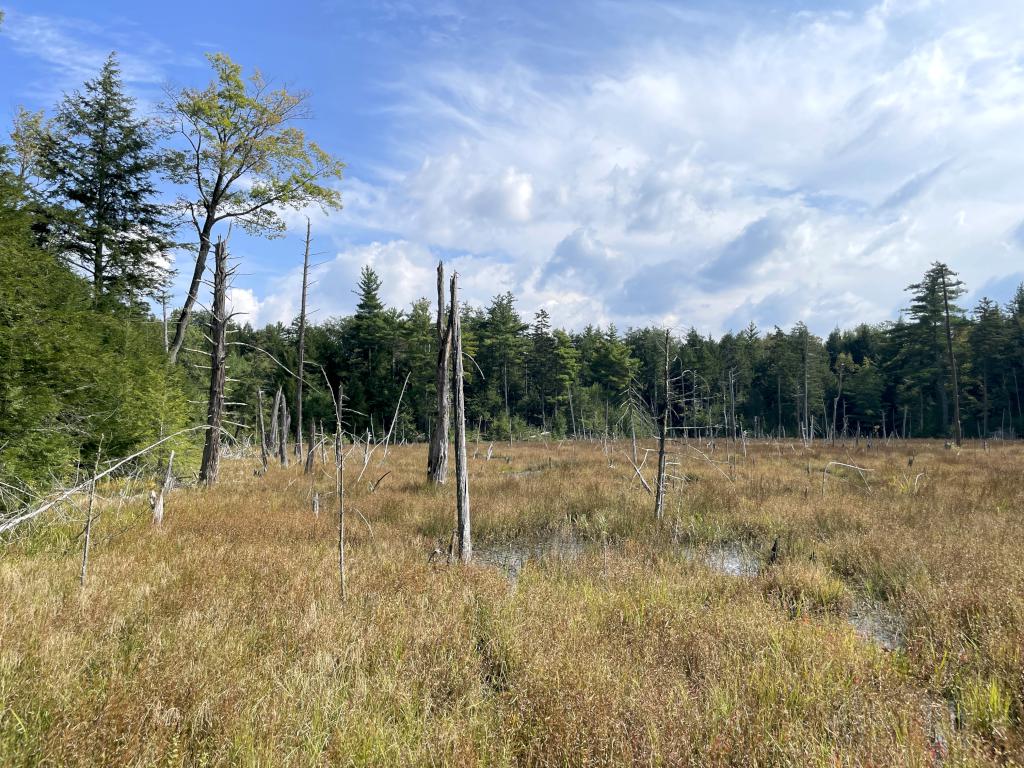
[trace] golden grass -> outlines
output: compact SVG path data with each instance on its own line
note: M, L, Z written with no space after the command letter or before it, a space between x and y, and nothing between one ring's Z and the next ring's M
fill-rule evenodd
M252 477L253 461L230 461L214 490L182 489L170 494L164 529L125 528L127 512L100 518L87 587L77 586L78 554L66 552L70 531L39 530L34 538L11 545L0 563L0 765L829 765L1019 765L1024 754L1024 525L1021 477L1024 448L1013 445L946 451L940 443L848 447L750 444L746 452L719 441L712 465L680 443L674 447L679 463L662 525L650 520L652 505L624 457L625 445L533 444L496 449L505 458L471 460L474 541L481 561L470 567L428 563L428 554L450 534L454 517L453 491L424 484L425 446L399 447L348 489L348 602L338 595L333 480L324 469L316 484L324 498L318 520L310 511L309 483L297 466ZM901 647L890 653L848 622L854 607L873 603L900 621ZM709 567L720 547L740 547L752 570L736 577ZM508 547L525 547L533 556L514 580L489 563ZM871 469L867 487L856 472L834 467L822 492L822 469L832 459ZM372 494L367 484L388 470L393 471ZM776 537L778 562L768 561Z

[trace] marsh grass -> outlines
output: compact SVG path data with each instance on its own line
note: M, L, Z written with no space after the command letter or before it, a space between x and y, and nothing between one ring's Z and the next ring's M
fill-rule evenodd
M746 459L720 442L713 458L736 464L731 483L702 459L681 454L686 481L671 488L663 526L651 520L651 502L625 461L596 443L503 447L512 460L471 461L475 547L482 552L512 545L538 550L559 536L579 543L571 556L526 556L513 579L486 561L467 567L427 562L429 553L450 535L455 514L451 489L432 489L423 482L426 447L395 447L387 460L393 475L374 492L365 480L348 488L349 596L339 602L331 477L320 475L321 516L310 512L310 483L297 466L254 479L252 461L229 461L218 488L178 488L170 495L163 529L135 525L142 501L100 515L86 589L77 587L76 525L43 526L7 545L0 567L0 763L7 765L801 765L998 765L1021 761L1024 694L1024 578L1020 475L1024 448L1012 445L956 453L937 444L843 447L749 444ZM889 651L851 627L850 614L865 600L877 602L901 622L903 645ZM691 552L739 545L756 557L757 572L739 577L719 571ZM833 459L873 469L867 488L856 474L834 473L822 494L822 468ZM948 700L959 727L935 725ZM911 451L918 483L905 475Z

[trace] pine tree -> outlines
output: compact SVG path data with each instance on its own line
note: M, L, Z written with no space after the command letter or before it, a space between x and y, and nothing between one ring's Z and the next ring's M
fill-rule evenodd
M548 417L548 406L556 392L556 377L557 371L556 342L551 333L550 315L542 308L535 315L530 340L530 348L527 366L531 385L540 409L541 423L546 426Z
M965 292L963 284L945 264L936 261L925 274L921 282L910 285L906 290L914 292L908 313L914 322L910 329L910 338L905 339L904 352L920 357L912 367L918 370L918 377L930 378L941 407L941 422L944 427L951 424L954 437L958 446L962 440L958 376L954 348L954 325L964 313L954 302ZM951 421L948 406L949 392L953 395L953 415Z
M992 407L991 386L997 382L1004 373L1005 353L1008 343L1006 320L998 304L984 296L974 310L975 320L969 338L972 366L979 391L980 409L980 425L983 435L989 436L989 420Z
M51 186L51 199L65 208L52 223L51 244L67 263L91 276L96 304L107 299L129 304L156 293L168 275L161 256L169 246L171 229L157 200L154 176L162 162L155 148L155 135L146 122L136 116L134 100L125 94L115 54L109 55L98 77L85 83L83 91L66 95L43 139L38 172Z

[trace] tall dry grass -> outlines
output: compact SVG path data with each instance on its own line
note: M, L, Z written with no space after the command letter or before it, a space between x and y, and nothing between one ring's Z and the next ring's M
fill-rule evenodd
M73 526L49 525L7 548L0 565L0 763L7 765L910 765L1001 765L1023 760L1024 673L1023 446L945 450L941 443L804 448L798 444L719 444L707 460L681 443L674 446L674 482L660 527L651 518L653 502L636 481L621 444L520 444L471 461L474 537L479 563L468 567L427 562L432 549L446 544L454 523L453 491L425 485L426 447L400 447L348 488L348 601L340 603L337 582L333 481L325 467L315 483L323 498L320 518L311 515L310 482L296 466L253 478L255 462L231 461L215 490L179 489L170 494L164 528L129 524L140 509L104 512L95 531L88 586L80 590ZM849 618L866 610L891 619L895 640L892 651ZM718 570L713 554L736 549L750 567L737 576ZM499 566L506 550L531 556L511 580ZM854 470L832 467L823 491L822 470L833 459L869 469L866 484ZM392 470L374 492L367 483Z

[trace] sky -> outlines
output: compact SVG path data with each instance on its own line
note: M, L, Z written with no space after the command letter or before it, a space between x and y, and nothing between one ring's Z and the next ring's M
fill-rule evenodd
M288 211L289 234L273 241L232 235L232 253L239 264L231 301L250 323L290 322L298 311L305 217L312 218L316 267L309 300L316 320L352 312L359 270L367 263L381 275L385 302L403 308L434 291L434 267L440 258L459 272L464 300L483 306L496 294L512 290L526 319L543 306L563 328L613 323L621 329L651 324L718 334L756 323L763 331L804 321L816 332L894 319L907 301L906 289L937 259L947 262L969 286L968 306L983 296L1006 302L1024 277L1024 18L1019 0L888 0L858 2L814 0L600 0L547 2L387 0L138 3L109 0L15 0L0 30L0 107L8 124L18 106L51 110L62 95L96 74L109 51L118 51L128 89L145 112L155 110L169 87L206 85L211 75L204 55L219 50L280 84L309 91L313 117L301 125L314 140L347 163L341 212ZM188 253L179 255L175 290L182 297L191 271Z

